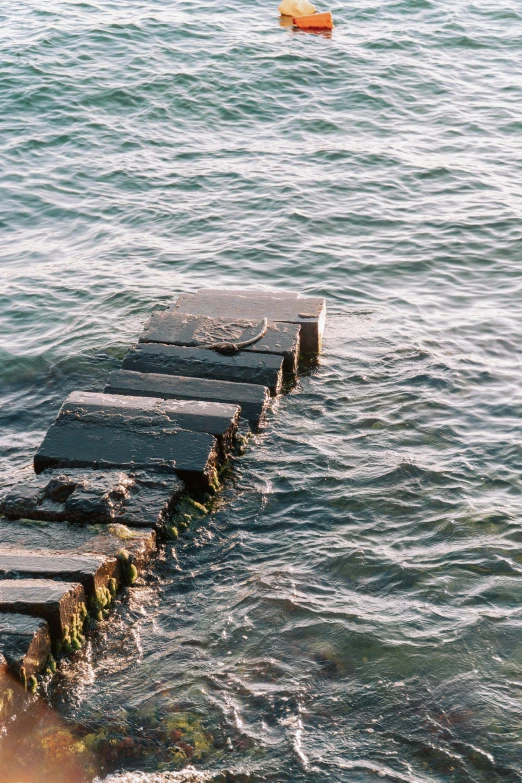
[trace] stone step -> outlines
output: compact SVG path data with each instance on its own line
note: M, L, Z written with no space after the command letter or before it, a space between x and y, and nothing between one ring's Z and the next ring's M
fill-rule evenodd
M236 404L240 406L242 417L248 421L253 429L258 429L264 418L269 400L269 393L266 387L259 385L210 380L197 378L167 375L156 373L145 373L115 369L110 375L104 391L110 394L155 397L163 399L194 400Z
M218 461L217 441L211 434L166 428L158 431L129 426L119 428L80 421L71 421L66 419L51 426L34 458L34 469L37 474L48 468L59 467L89 467L93 469L121 468L129 470L143 469L150 472L175 473L189 487L207 490L216 484L216 465Z
M42 619L21 614L11 613L1 613L0 618L0 652L4 657L10 670L23 679L35 676L45 669L52 651L50 633L48 623Z
M301 325L300 346L302 354L313 356L320 351L326 316L325 299L318 297L308 297L281 295L270 295L265 291L248 290L239 294L235 290L201 289L197 293L180 295L174 307L179 313L207 316L213 318L235 318L259 321L265 317L270 322L287 322Z
M2 548L0 552L0 580L8 578L39 578L56 579L69 582L78 582L82 584L88 597L94 595L99 588L107 588L111 580L115 580L115 588L121 581L120 563L116 557L88 556L80 556L62 552L45 553L30 551L6 549Z
M85 603L85 593L82 584L42 579L6 579L0 581L0 612L22 614L44 619L48 623L52 640L61 641L70 628L81 609L81 605Z
M155 343L141 343L131 347L122 363L122 369L135 372L164 374L260 385L268 387L273 396L281 390L283 358L272 354L265 354L241 352L233 355L225 355L203 348L191 348Z
M85 553L89 552L107 555L115 555L119 558L124 554L126 568L135 567L135 578L140 574L150 561L156 549L156 531L147 527L139 530L132 529L122 524L111 524L101 531L88 542L78 545L75 551ZM133 582L126 573L126 580Z
M153 313L139 340L142 343L158 343L188 347L201 347L205 344L228 342L235 343L246 341L255 337L261 330L262 322L242 319L218 318L178 313L174 308ZM299 351L299 338L300 326L288 323L269 323L265 335L253 344L240 350L249 352L274 354L283 357L283 371L290 374L296 374Z
M150 528L132 528L115 522L105 525L81 525L64 522L59 524L49 521L23 519L15 520L0 517L0 538L3 550L17 552L21 549L32 550L51 556L56 551L73 556L101 556L105 558L116 558L125 553L128 565L133 565L139 574L148 563L156 550L156 532Z
M57 418L58 423L66 420L88 422L116 427L150 428L161 432L176 429L209 433L218 439L222 459L227 458L233 445L239 420L240 409L238 405L193 400L177 401L167 401L152 397L145 397L74 391L67 398L63 404Z
M13 520L22 518L58 522L73 522L87 524L102 524L117 523L134 527L162 527L168 519L184 489L182 482L174 476L138 471L124 472L116 470L87 470L82 468L48 469L39 475L28 474L25 480L16 485L0 499L0 512Z

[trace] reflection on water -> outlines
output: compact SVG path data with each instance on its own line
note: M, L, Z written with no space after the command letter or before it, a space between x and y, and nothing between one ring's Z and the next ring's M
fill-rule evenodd
M329 313L322 362L274 405L268 427L234 463L233 476L214 511L175 543L165 547L142 582L121 597L111 618L45 690L50 707L23 713L0 739L1 752L17 783L61 779L74 783L126 772L123 781L214 780L280 783L370 783L377 779L415 783L521 783L522 710L520 360L522 346L520 261L522 161L520 151L520 6L514 2L443 0L356 1L333 9L336 27L329 39L281 28L273 7L251 2L166 4L157 0L8 2L2 5L0 146L2 247L0 302L0 480L6 489L30 468L31 456L67 393L76 388L101 390L153 307L202 285L275 286L327 296ZM34 525L9 533L1 522L2 540L50 547L54 533ZM67 528L60 546L82 533Z
M0 742L0 765L2 783L77 783L85 783L92 780L96 770L95 759L86 744L78 739L76 734L56 711L51 708L43 698L27 696L19 682L5 676L0 680L0 692L3 706L2 715L3 722L8 719L7 729Z

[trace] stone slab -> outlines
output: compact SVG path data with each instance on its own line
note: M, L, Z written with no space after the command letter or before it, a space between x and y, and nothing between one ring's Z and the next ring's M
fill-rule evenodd
M181 294L174 307L178 312L215 318L231 318L259 320L266 317L269 322L287 322L301 325L300 347L302 355L315 355L320 351L326 316L325 299L318 297L267 296L267 292L250 290L240 293L233 291L209 289L201 289L196 294Z
M188 347L201 347L207 344L223 342L237 343L253 339L261 330L262 322L242 319L218 318L180 313L173 308L153 313L142 334L139 339L140 342L149 342ZM287 323L269 323L265 335L253 344L241 349L241 351L279 355L283 357L283 371L290 374L296 374L299 351L299 325Z
M161 473L176 473L187 486L206 490L214 484L218 453L216 440L211 434L164 428L160 431L153 431L148 428L130 426L118 428L86 422L65 420L51 426L34 458L34 469L37 474L48 468L59 467L89 467L93 469L121 468L129 470L141 469Z
M73 522L91 525L117 523L134 527L162 527L172 512L184 488L178 477L141 471L125 472L116 470L50 469L39 475L29 474L24 480L16 485L0 499L0 513L12 519L28 519L57 522Z
M100 555L106 557L117 557L124 549L129 555L130 560L140 572L148 563L156 550L156 531L151 528L132 528L119 523L88 525L81 525L64 522L58 524L50 521L23 519L15 520L0 516L0 538L3 550L16 552L23 548L40 552L51 556L57 552L61 554L65 552L71 555Z
M240 408L236 405L194 400L168 401L152 397L145 397L74 391L67 397L57 417L58 422L68 421L79 421L118 427L143 428L161 432L167 432L176 429L208 433L216 437L220 446L221 458L227 458L233 445L239 420Z
M257 429L264 418L269 400L269 392L267 388L260 385L211 380L154 373L145 373L115 369L110 375L104 391L110 394L155 397L163 399L212 401L240 405L241 416L249 422L253 429Z
M89 543L78 547L78 551L85 551L89 550L94 553L119 555L124 551L128 555L127 563L134 565L139 573L147 566L156 550L156 531L149 528L137 530L129 528L125 525L117 523L108 526L91 539Z
M281 390L283 358L272 354L265 354L241 352L233 355L224 355L211 350L200 348L192 348L154 343L140 343L130 348L122 363L122 369L137 372L174 375L232 382L249 383L268 387L273 396Z
M44 554L40 552L19 550L19 551L0 549L0 580L7 578L40 578L57 579L69 582L80 582L83 586L87 595L94 595L98 588L108 587L110 579L115 579L117 584L121 582L120 564L117 558L113 557L72 555L65 552L55 552L51 554Z
M85 603L85 594L83 586L78 583L71 583L46 579L6 579L0 581L0 612L23 614L44 619L48 622L52 640L61 640L67 628L72 624L73 618L78 612L82 603Z
M16 613L10 614L0 614L0 650L5 658L10 669L19 676L24 672L27 678L39 674L46 668L51 650L51 640L49 627L46 621L42 619Z

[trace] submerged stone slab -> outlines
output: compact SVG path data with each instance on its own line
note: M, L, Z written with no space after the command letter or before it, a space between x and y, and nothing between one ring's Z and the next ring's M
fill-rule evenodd
M177 477L138 471L126 473L115 470L70 469L50 469L37 476L31 475L11 489L0 501L0 513L11 519L21 518L46 521L73 522L87 524L119 523L135 527L161 527L170 515L184 488Z
M155 397L163 399L211 401L239 405L242 417L247 420L255 430L264 418L269 400L269 392L267 388L260 385L211 380L154 373L145 373L123 370L116 370L111 373L104 391L109 394Z
M207 433L165 428L157 431L132 425L119 427L65 419L51 426L34 458L34 466L36 474L53 467L85 467L105 469L118 467L129 470L143 469L151 472L176 473L188 486L207 489L215 484L218 455L216 439Z
M215 343L238 343L250 340L260 333L262 322L242 319L218 318L180 313L173 309L153 313L140 338L140 342L149 342L188 347L200 347ZM283 357L283 371L292 374L296 372L299 353L299 338L300 326L288 323L269 323L265 335L253 344L240 349L243 351L278 355Z
M43 619L15 613L11 614L0 614L0 651L3 655L10 669L19 676L31 677L37 675L45 669L51 652L51 639L48 623Z
M79 421L116 427L152 430L160 433L180 429L211 434L218 440L222 458L226 458L230 452L237 430L240 410L239 406L214 402L193 400L175 401L162 400L155 397L145 397L75 391L68 396L58 414L57 423L67 421Z
M92 556L81 556L60 552L49 553L45 554L33 551L17 551L0 549L0 579L21 577L26 578L49 578L72 582L80 582L88 595L93 595L98 588L107 587L111 579L115 580L118 585L120 581L120 564L117 558L113 557Z
M85 603L85 593L82 584L42 579L6 579L0 581L0 612L17 613L44 619L48 622L52 640L61 640L80 610L81 605Z
M320 351L326 316L325 299L318 297L309 297L277 295L269 295L264 291L247 291L240 293L233 291L210 289L201 289L195 294L181 294L175 305L177 312L216 318L251 319L258 321L266 317L269 322L287 322L301 325L300 344L301 352L306 355L315 355Z
M155 343L141 343L131 347L122 364L122 369L136 372L175 375L180 376L261 385L269 388L272 395L276 395L281 388L283 358L272 354L265 354L241 352L233 355L225 355L203 348L191 348Z

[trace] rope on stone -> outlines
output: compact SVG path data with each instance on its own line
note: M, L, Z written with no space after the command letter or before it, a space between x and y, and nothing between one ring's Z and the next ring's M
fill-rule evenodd
M224 354L233 354L238 352L242 349L254 344L264 337L267 331L268 325L267 319L265 317L262 322L262 326L260 332L252 338L239 342L232 343L232 342L203 343L199 343L198 347L209 349Z

